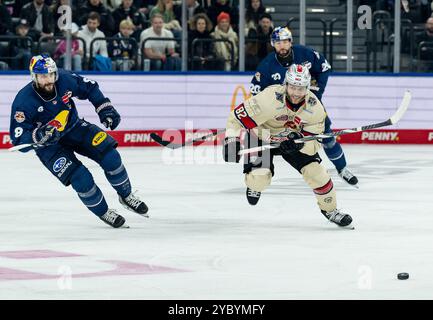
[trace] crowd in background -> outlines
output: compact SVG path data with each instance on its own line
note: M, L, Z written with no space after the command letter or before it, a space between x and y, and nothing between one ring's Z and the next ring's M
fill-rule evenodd
M99 70L181 70L180 48L182 29L182 6L180 1L168 0L80 0L72 2L72 69L78 71L84 68ZM35 51L49 53L61 67L65 64L66 40L66 31L61 28L63 12L58 9L63 5L70 5L69 0L0 0L0 36L14 36L2 43L0 38L0 57L11 57L3 60L0 69L27 69L29 59ZM187 0L187 5L189 70L234 70L238 63L238 34L239 18L238 7L233 5L229 0ZM247 42L248 68L253 70L260 59L270 52L269 37L272 30L272 17L266 13L262 0L248 0L246 11L246 35L255 41Z
M100 70L181 70L180 48L182 29L182 6L180 0L74 0L72 6L72 69L78 71L83 69ZM0 69L22 70L28 68L29 59L35 53L49 53L60 66L64 66L66 48L65 31L60 29L63 12L59 12L59 7L70 4L70 0L0 0L0 38L0 65ZM239 12L237 0L187 0L188 40L188 70L236 70L238 65L239 27ZM266 10L262 0L247 0L245 14L245 69L254 71L257 65L272 49L269 39L274 26L272 17ZM433 42L432 0L402 0L402 19L410 19L415 24L423 24L423 28L416 31L414 38L416 44ZM384 10L393 14L394 0L354 0L354 6L369 5L375 10ZM420 58L427 61L433 60L433 45L422 47ZM417 58L419 54L414 45L413 57ZM345 5L347 0L340 0L341 5Z

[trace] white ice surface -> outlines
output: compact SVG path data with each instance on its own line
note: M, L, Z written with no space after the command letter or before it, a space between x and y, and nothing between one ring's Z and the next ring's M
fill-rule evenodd
M344 230L326 221L317 208L313 194L306 186L299 174L280 158L275 159L276 173L271 186L263 195L256 207L249 206L246 200L241 165L220 163L220 149L205 147L196 148L195 160L191 159L193 148L175 153L179 163L168 164L170 152L159 148L119 148L134 187L149 206L150 219L144 219L122 208L99 167L89 160L83 160L91 171L110 205L124 215L131 229L113 230L96 218L82 205L72 188L65 188L41 165L34 154L0 152L0 299L7 299L233 299L416 299L433 299L433 150L431 146L401 146L344 145L351 170L360 176L360 189L356 190L344 184L336 174L328 160L323 162L332 174L340 208L352 215L356 230ZM44 250L73 254L78 256L25 259L25 251ZM128 274L100 274L115 269L113 260L138 264L126 268ZM22 271L46 275L49 279L19 278ZM410 280L397 280L398 272L409 272ZM207 160L218 159L218 163L203 163L207 154ZM162 267L173 268L172 272L164 272ZM20 259L8 256L12 250ZM180 163L186 153L187 162Z

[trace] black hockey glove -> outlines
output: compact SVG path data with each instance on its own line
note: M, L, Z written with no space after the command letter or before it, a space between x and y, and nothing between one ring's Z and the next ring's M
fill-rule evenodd
M37 144L35 148L45 147L46 146L55 144L60 140L61 136L59 131L57 130L59 126L58 125L62 126L61 125L57 120L53 120L46 124L38 127L33 131L32 135L33 141Z
M114 130L119 124L121 120L121 116L120 115L111 104L110 100L107 99L107 101L99 106L96 110L97 113L99 117L100 121L106 128L111 128L109 129Z
M294 140L304 137L301 133L295 132L290 132L287 137L288 139L280 143L280 144L279 148L282 154L290 154L294 152L296 152L302 149L303 148L305 143L295 143Z
M240 137L227 137L224 139L223 150L223 155L225 162L234 162L238 163L239 162L241 157L238 153L241 149Z

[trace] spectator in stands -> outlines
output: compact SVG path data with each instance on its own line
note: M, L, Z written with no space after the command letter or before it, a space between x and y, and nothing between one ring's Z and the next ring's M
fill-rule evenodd
M217 25L218 23L217 19L220 14L220 13L224 12L229 14L231 18L231 23L234 30L237 31L238 29L239 14L237 9L230 6L229 1L230 0L213 0L215 1L212 5L212 6L208 8L207 13L213 25Z
M21 11L25 4L29 3L33 0L15 0L13 4L12 17L17 18L19 18L21 15Z
M238 57L238 37L230 25L230 14L221 11L217 18L218 25L215 27L215 31L211 34L214 39L218 39L229 40L224 42L220 41L215 43L216 56L221 59L225 60L224 67L224 71L231 71L234 66L236 65ZM232 57L234 65L231 64ZM233 57L232 54L232 47L233 49ZM231 42L232 46L228 43Z
M150 66L151 70L180 70L181 65L181 61L178 53L175 52L175 41L161 40L150 40L145 42L144 47L144 57L150 59ZM140 49L142 46L143 41L150 37L169 38L174 38L173 33L163 27L164 23L163 16L157 13L153 15L151 20L152 26L142 32L140 39Z
M86 58L89 58L91 53L90 48L92 40L96 38L105 38L104 33L100 30L98 28L100 24L100 18L99 14L95 12L91 12L87 18L87 23L78 33L78 37L82 38L85 42L86 46ZM92 56L94 57L99 54L100 55L108 58L107 45L105 40L101 40L93 42L93 49ZM80 40L80 49L82 49L82 43Z
M157 2L157 0L134 0L134 2L133 2L135 7L138 8L139 12L140 12L146 16L147 19L151 10L156 4Z
M186 0L187 8L187 17L189 29L193 28L192 24L194 16L195 16L200 13L205 13L205 9L201 6L197 0ZM175 5L174 10L176 18L178 21L182 21L182 3Z
M121 22L119 26L120 32L113 37L116 38L120 38L109 42L108 49L111 58L113 62L113 70L129 71L135 67L135 61L137 54L137 44L134 38L131 37L134 31L134 25L130 19L126 19ZM119 39L124 38L132 39L132 42L125 39Z
M164 24L164 28L171 31L176 38L180 38L182 29L180 23L176 18L174 11L173 5L173 0L158 0L157 4L150 12L150 19L156 14L161 14L163 18Z
M23 6L21 13L21 19L25 20L29 23L31 32L29 32L34 38L35 41L38 41L40 37L49 36L53 36L54 32L54 25L49 7L45 4L44 0L35 0Z
M60 20L62 15L63 15L63 12L58 13L58 10L60 6L70 6L72 11L71 13L72 15L72 22L79 23L78 15L75 4L74 0L71 8L71 1L69 0L55 0L51 6L50 5L50 10L52 15L54 18L54 35L58 36L62 36L63 34L62 30L59 29L59 26L57 22L64 21L64 27L66 27L66 20L64 19Z
M423 71L429 71L429 72L433 71L433 17L429 17L425 25L425 30L415 35L415 50L414 55L417 59L419 46L421 45L421 42L429 42L426 44L421 47L420 56L421 61L418 62L418 70Z
M249 0L247 4L247 8L245 16L245 27L247 31L246 35L251 28L257 29L259 22L260 17L265 13L265 8L263 5L261 0Z
M105 36L109 37L113 35L115 31L115 27L114 20L110 11L102 4L101 0L88 0L79 10L80 22L82 25L86 24L88 16L90 12L95 12L99 14L100 18L100 24L99 29L103 32Z
M259 20L259 24L257 28L250 28L247 35L248 41L246 41L246 66L245 64L246 70L256 70L258 63L264 59L269 53L273 51L273 48L270 43L270 39L273 29L272 18L270 14L264 13Z
M72 23L71 28L71 34L72 38L71 45L71 64L72 70L77 71L82 71L82 64L83 50L80 46L80 42L77 38L79 30L78 24ZM66 40L64 39L59 42L53 57L61 68L65 66ZM66 38L66 31L64 31L64 35Z
M11 31L12 29L12 23L11 16L7 8L3 3L2 5L2 0L0 0L0 35L5 35Z
M191 65L191 70L223 70L224 65L224 61L216 58L214 44L214 42L197 41L193 47L193 41L196 39L212 39L211 35L211 31L213 27L211 22L205 13L199 13L193 17L191 25L192 30L188 34L190 57L192 58Z
M111 12L115 10L121 6L122 0L102 0L102 2L106 8L110 10Z
M123 0L120 6L113 12L113 16L115 23L116 33L118 33L120 24L123 20L128 19L133 23L134 32L138 33L137 38L138 39L140 34L147 24L145 15L138 11L138 10L133 4L133 0Z
M13 70L24 70L28 69L30 60L32 56L31 49L31 41L26 38L29 34L30 26L27 21L23 19L19 23L16 27L15 31L17 36L21 38L11 40L10 45L11 50L10 55L11 57L15 57L11 62L11 66Z

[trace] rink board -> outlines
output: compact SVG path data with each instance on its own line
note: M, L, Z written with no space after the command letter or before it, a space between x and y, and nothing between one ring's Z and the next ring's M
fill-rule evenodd
M151 146L156 144L150 139L149 133L156 130L161 133L167 129L178 129L181 136L190 135L195 129L215 129L225 127L228 112L248 96L251 75L239 74L217 74L211 75L181 74L153 75L149 74L93 75L87 76L97 81L105 95L109 97L122 116L122 121L118 129L112 134L119 142L119 146ZM323 100L335 128L339 129L364 125L385 120L395 111L399 104L405 89L411 89L413 96L410 107L400 123L383 131L381 130L341 137L342 143L430 144L433 140L433 77L407 76L343 76L339 75L330 77ZM10 119L10 106L16 94L29 80L28 75L17 75L7 74L0 77L0 148L8 148L10 139L7 133ZM91 122L100 123L92 105L87 101L76 101L80 115Z

